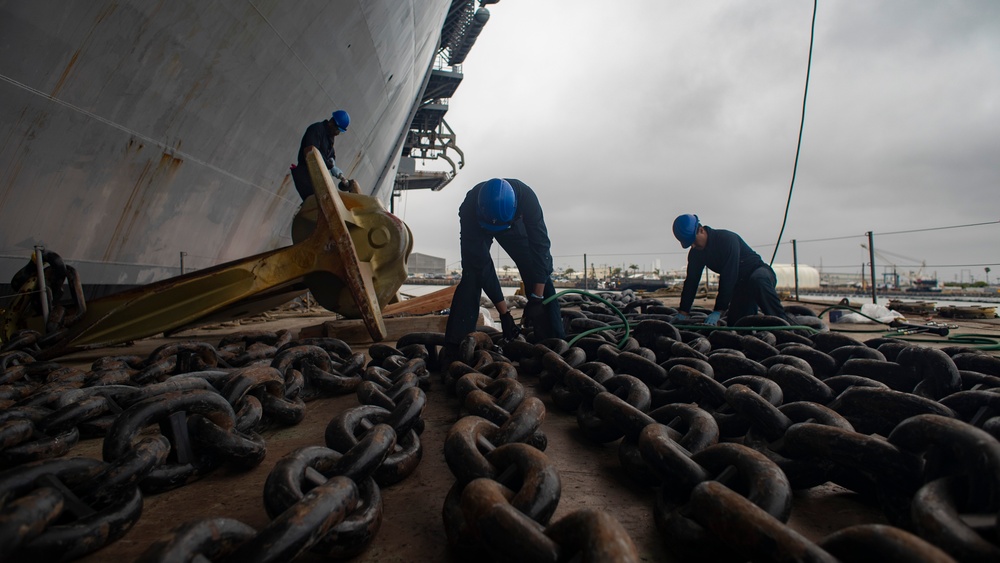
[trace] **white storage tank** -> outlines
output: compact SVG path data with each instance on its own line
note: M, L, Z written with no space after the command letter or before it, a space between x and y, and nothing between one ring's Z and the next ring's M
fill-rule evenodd
M774 264L772 267L776 275L777 281L776 288L794 289L796 287L795 268L793 264ZM798 285L799 289L820 289L820 278L818 270L813 267L799 264L798 267Z

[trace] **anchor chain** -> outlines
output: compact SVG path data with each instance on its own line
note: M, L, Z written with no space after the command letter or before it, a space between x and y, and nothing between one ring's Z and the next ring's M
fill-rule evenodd
M7 561L70 561L92 552L122 537L136 522L141 514L143 501L138 485L154 468L166 459L169 446L162 437L144 439L113 463L82 457L43 460L24 464L0 474L0 549Z
M505 560L562 561L578 556L593 561L639 561L638 555L631 539L619 522L605 513L594 510L576 511L554 523L550 523L561 495L561 485L557 470L543 453L548 441L539 430L546 411L541 400L527 395L508 361L491 361L495 356L486 350L493 340L487 333L473 333L458 356L476 362L475 367L456 359L442 371L445 383L458 397L466 414L449 430L445 443L445 458L457 481L446 497L443 511L446 530L451 548L466 558L480 557L484 548Z
M958 368L955 358L993 369L995 358L961 348L938 350L878 341L861 343L842 335L816 334L815 338L789 332L763 339L701 330L672 330L658 319L638 321L632 338L619 347L608 345L621 335L576 341L589 361L606 364L613 373L591 367L587 373L562 360L565 348L546 351L543 346L507 343L521 374L539 375L539 388L551 390L553 403L576 415L589 440L600 442L614 435L586 431L596 425L616 426L622 435L620 458L628 473L642 483L659 488L655 518L672 547L683 546L693 557L743 561L750 552L760 559L781 558L761 546L775 546L776 529L789 541L779 547L809 552L811 560L833 560L845 554L858 554L867 546L887 556L904 553L916 560L989 560L999 555L996 541L999 479L993 468L1000 423L994 394L979 389L1000 387L995 376ZM809 488L831 480L877 501L893 526L854 527L815 545L796 535L786 525L791 489ZM607 390L606 382L626 375L651 388L651 405L644 409ZM753 320L754 326L777 326L781 320ZM993 514L984 520L958 516L969 514ZM964 489L964 475L979 475ZM767 535L756 544L744 540ZM689 420L698 420L695 434Z
M596 560L637 560L635 546L622 527L604 512L580 511L550 523L561 494L557 470L545 454L545 404L522 383L530 378L557 410L576 417L582 439L595 444L616 444L624 474L650 491L652 518L668 547L691 558L740 561L750 559L966 561L999 559L997 515L1000 505L1000 358L959 346L931 349L884 338L860 342L845 335L782 329L784 320L757 315L740 324L763 329L738 334L672 322L676 311L652 299L619 303L632 327L628 335L610 307L579 298L580 311L564 311L570 340L504 341L496 330L475 331L457 347L446 347L441 333L416 333L369 348L370 360L335 338L293 340L288 332L250 332L223 339L218 346L194 342L165 345L147 356L108 356L84 371L34 359L40 335L20 334L0 351L0 479L0 552L28 558L51 529L96 510L115 523L74 535L48 557L74 559L118 538L138 517L142 496L184 484L225 463L238 470L257 466L267 453L260 431L301 421L308 399L355 393L361 406L338 412L326 427L325 446L309 446L278 460L263 493L271 523L259 532L235 520L214 518L185 524L148 551L143 560L166 560L180 553L212 559L286 561L308 550L344 558L361 552L377 534L382 509L381 490L410 476L423 456L421 416L435 371L463 415L448 433L443 452L456 481L444 502L443 514L450 547L462 558L482 557L486 547L505 559L562 560L578 555ZM828 483L843 487L880 509L887 523L854 525L812 542L789 528L792 493ZM66 457L80 437L105 436L105 461ZM151 425L160 425L161 435L140 432Z
M410 475L420 463L423 449L418 436L425 428L421 415L427 399L421 386L429 388L429 373L426 366L427 350L421 346L407 348L412 357L382 344L374 350L368 367L358 363L355 354L342 342L329 339L299 343L291 342L277 352L269 370L291 373L314 366L327 375L338 369L352 374L363 368L363 374L336 377L357 377L359 382L351 385L362 405L344 410L332 418L325 431L325 446L308 446L295 450L279 460L269 474L263 490L264 505L273 522L259 532L239 521L228 519L203 519L185 523L144 552L140 562L190 560L200 557L216 560L288 561L308 550L338 559L351 558L364 550L377 535L383 518L382 487L398 483ZM207 540L215 535L225 536L222 545ZM339 360L326 356L331 351Z

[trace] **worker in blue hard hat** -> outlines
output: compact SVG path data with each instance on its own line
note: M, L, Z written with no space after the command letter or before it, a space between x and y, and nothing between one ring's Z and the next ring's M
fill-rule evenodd
M340 133L346 132L350 122L350 115L345 110L335 110L329 119L310 125L303 135L297 157L297 163L291 166L291 173L296 189L303 200L314 194L314 188L311 180L306 162L306 155L311 147L315 147L323 158L332 176L340 180L339 186L341 190L348 191L350 183L345 177L341 169L337 167L335 159L334 140Z
M549 239L540 204L534 191L527 184L515 179L494 178L478 184L469 191L459 209L462 277L453 297L446 329L446 342L456 344L476 328L481 295L484 291L499 313L504 337L510 339L516 338L520 332L506 304L490 251L494 238L515 263L529 298L521 319L525 327L533 327L533 340L540 340L551 337L564 338L565 334L557 299L543 304L544 299L556 294L551 278L553 267Z
M775 289L777 277L771 267L734 232L709 227L701 224L696 214L682 214L673 221L673 233L683 248L690 248L688 255L687 273L675 321L682 321L690 319L690 312L704 268L708 268L719 275L719 288L713 311L704 321L707 325L716 325L725 312L727 324L732 325L742 317L757 314L758 309L767 315L789 320Z

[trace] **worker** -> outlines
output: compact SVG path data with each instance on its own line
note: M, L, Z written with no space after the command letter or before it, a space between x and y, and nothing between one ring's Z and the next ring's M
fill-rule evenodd
M551 278L553 263L550 251L550 242L537 196L529 186L516 179L494 178L478 184L469 191L459 209L462 277L453 297L445 334L448 344L458 344L466 335L475 330L481 295L483 291L498 310L504 338L515 339L520 332L507 306L490 252L494 238L513 260L523 282L528 301L522 316L522 325L534 327L534 340L540 340L552 337L565 338L559 305L555 298L543 305L543 299L555 295L555 290Z
M346 132L350 121L350 115L345 110L335 110L329 119L310 125L303 135L297 157L297 163L291 166L291 173L296 189L303 200L314 194L314 189L306 162L306 155L311 147L315 147L319 152L332 176L340 180L339 188L346 191L349 184L341 169L337 167L335 159L334 140L340 133Z
M764 314L790 321L775 290L776 276L772 268L735 233L702 225L695 214L682 214L673 221L673 233L683 248L689 248L687 271L677 315L675 321L690 320L690 312L704 268L708 268L719 275L718 293L713 311L706 318L703 324L716 325L725 312L727 325L732 325L745 316L757 314L759 308Z

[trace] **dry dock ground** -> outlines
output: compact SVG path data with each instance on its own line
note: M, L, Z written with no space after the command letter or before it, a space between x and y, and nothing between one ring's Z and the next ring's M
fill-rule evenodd
M212 517L226 517L239 520L259 530L270 522L262 502L263 485L276 460L302 446L324 445L324 430L336 412L359 405L355 394L307 402L306 417L300 424L264 433L268 451L263 463L244 473L218 469L200 480L163 494L145 495L143 512L137 524L121 539L82 560L90 562L135 560L150 544L184 521ZM617 442L599 446L587 440L577 426L576 418L557 409L530 378L523 381L530 392L545 401L547 412L542 429L549 439L545 453L558 469L562 482L562 496L552 522L584 507L602 510L614 516L629 533L644 561L680 561L659 536L653 520L653 491L630 480L618 460ZM404 562L457 560L449 551L442 516L442 506L454 479L444 459L443 446L446 434L461 415L457 398L446 392L435 373L422 417L427 425L421 436L424 457L415 472L400 483L383 489L384 511L382 526L370 547L354 561ZM814 542L843 527L855 524L885 522L881 512L858 501L851 492L830 484L796 495L789 525ZM316 313L281 317L250 324L194 330L174 336L146 339L130 346L79 353L59 359L62 364L88 369L93 360L104 355L145 354L170 341L201 341L217 344L225 334L249 330L295 330L319 324L333 317ZM67 455L101 457L101 440L84 440ZM961 322L965 331L1000 333L997 319ZM876 334L859 333L852 336L861 341ZM315 556L307 555L299 560L318 560ZM670 297L663 304L677 306ZM809 305L817 312L824 307ZM703 300L697 305L711 305Z

